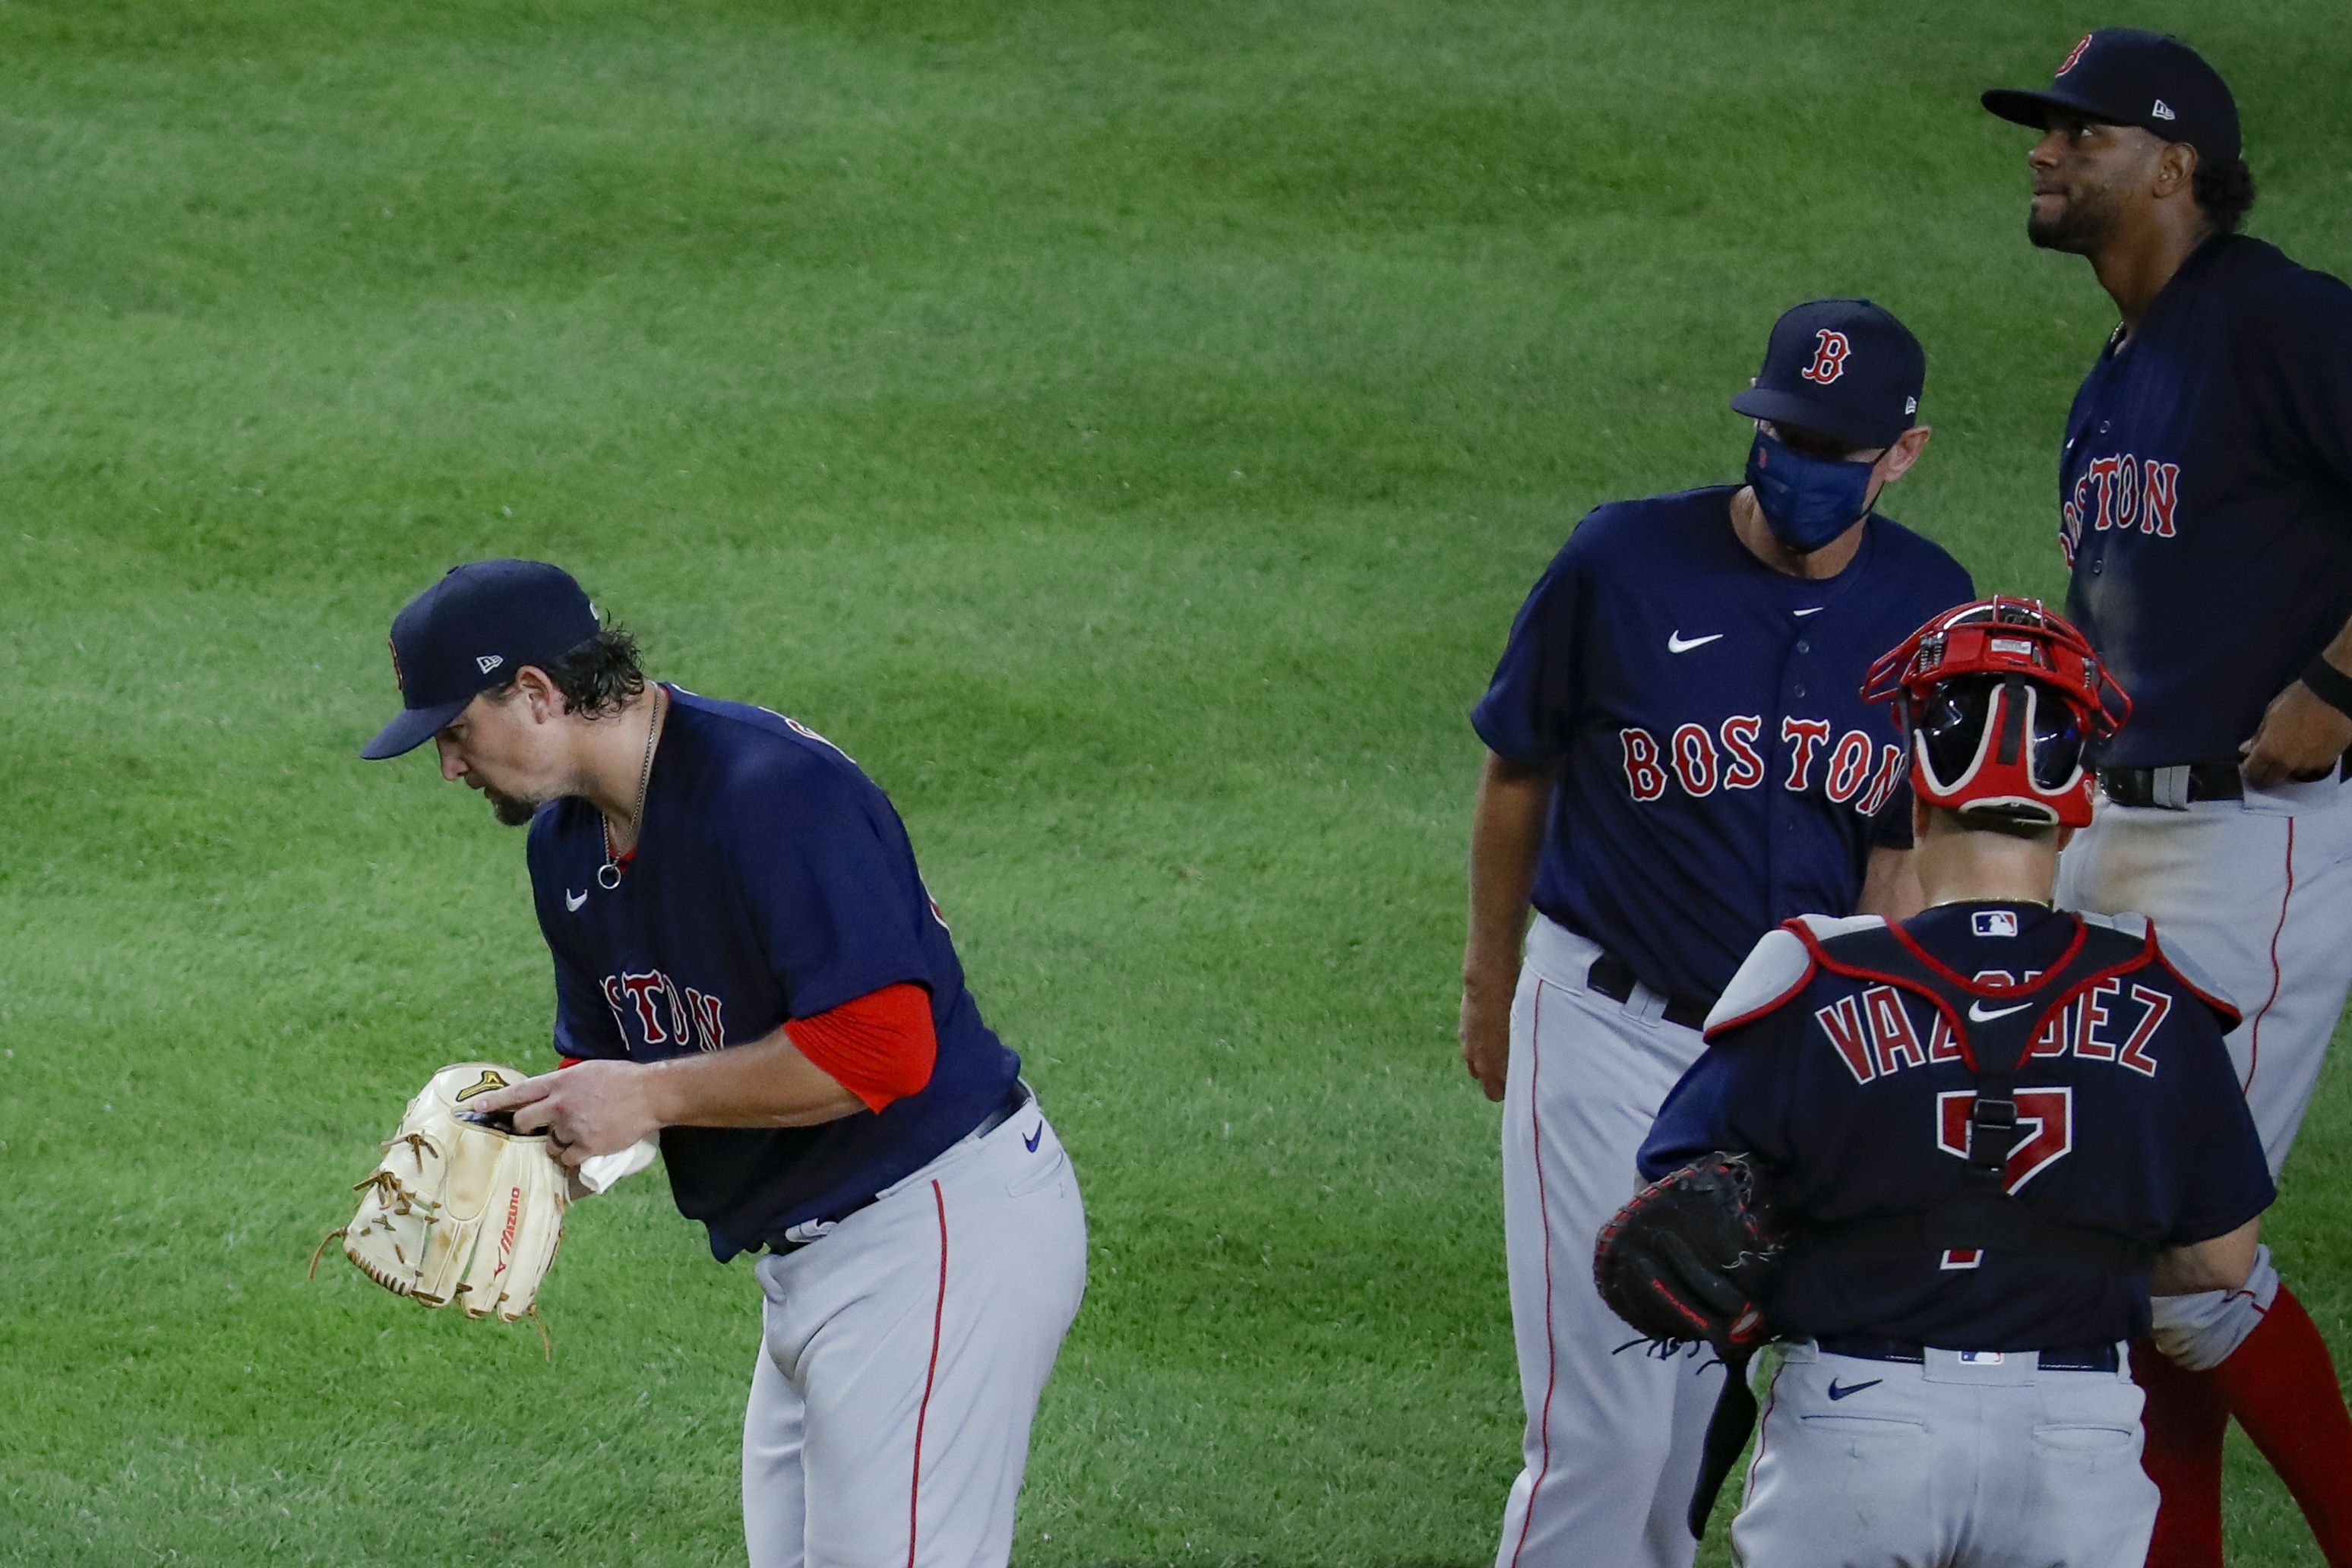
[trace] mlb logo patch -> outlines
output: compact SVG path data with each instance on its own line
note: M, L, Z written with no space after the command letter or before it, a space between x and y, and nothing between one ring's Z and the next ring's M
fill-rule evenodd
M1979 937L2014 938L2018 933L2017 916L2013 912L2003 910L1981 910L1972 914L1973 933Z
M1958 1352L1958 1361L1964 1365L1999 1366L2004 1363L2004 1352L1979 1351L1964 1351Z

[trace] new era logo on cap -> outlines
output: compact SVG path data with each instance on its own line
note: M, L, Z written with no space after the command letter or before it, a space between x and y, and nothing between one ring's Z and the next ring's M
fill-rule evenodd
M1892 314L1866 300L1811 300L1785 312L1773 325L1763 363L1751 386L1730 400L1734 410L1784 428L1794 427L1842 442L1853 453L1889 446L1906 430L1924 388L1925 360L1916 340Z
M461 712L479 694L500 683L497 670L548 665L597 635L599 622L586 596L567 573L544 563L504 560L468 563L453 569L410 602L394 621L390 643L404 708L362 752L368 758L393 757L424 743Z
M2227 84L2210 64L2178 37L2135 28L2108 27L2084 37L2071 48L2046 89L1994 89L1980 96L1985 108L1999 116L2046 133L2062 118L2138 127L2168 141L2193 145L2205 165L2226 164L2241 159L2242 148L2238 112Z

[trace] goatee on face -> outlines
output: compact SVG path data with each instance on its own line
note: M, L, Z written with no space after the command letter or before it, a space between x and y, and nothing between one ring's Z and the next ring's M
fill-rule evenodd
M508 795L486 785L482 792L490 804L497 820L502 825L509 826L526 826L530 822L538 807L538 803Z
M2116 227L2112 205L2097 193L2082 193L2063 198L2056 213L2045 218L2030 206L2027 226L2028 239L2035 247L2068 254L2092 255L2103 247Z

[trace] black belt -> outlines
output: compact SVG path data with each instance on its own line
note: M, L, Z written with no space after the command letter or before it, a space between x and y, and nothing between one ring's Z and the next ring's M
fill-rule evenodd
M2232 759L2158 767L2099 769L2099 785L2112 802L2122 806L2183 809L2192 802L2243 799L2246 786L2237 760ZM2333 773L2338 780L2352 777L2352 752L2339 759Z
M1586 975L1587 989L1621 1004L1629 1001L1639 981L1629 963L1604 950L1593 960ZM1694 997L1667 995L1663 1015L1665 1021L1694 1030L1701 1028L1714 1004Z
M833 1227L878 1201L878 1193L852 1202L827 1215L816 1216L795 1225L793 1229L814 1224L825 1226L824 1232L795 1240L786 1236L770 1239L762 1245L765 1251L780 1256L790 1254L824 1238ZM1017 1079L1003 1100L958 1142L978 1138L995 1131L1034 1101L1034 1092L1025 1082Z
M1818 1338L1816 1346L1823 1352L1864 1360L1924 1364L1926 1356L1920 1344L1864 1336L1838 1335ZM2047 1371L2118 1372L2120 1363L2116 1344L2110 1343L2054 1348L2037 1352L2039 1368Z
M2237 763L2233 760L2158 767L2100 769L2099 784L2111 801L2122 806L2180 809L2196 801L2243 799L2244 783Z

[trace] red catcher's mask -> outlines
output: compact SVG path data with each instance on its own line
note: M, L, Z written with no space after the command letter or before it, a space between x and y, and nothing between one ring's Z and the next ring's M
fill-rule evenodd
M1985 814L2032 824L2079 827L2090 823L2095 778L2083 762L2085 745L2112 736L2129 717L2130 699L2105 670L2088 642L2073 625L2032 601L1997 596L1941 613L1873 665L1861 692L1865 700L1892 702L1910 751L1915 792L1927 805L1968 815Z

